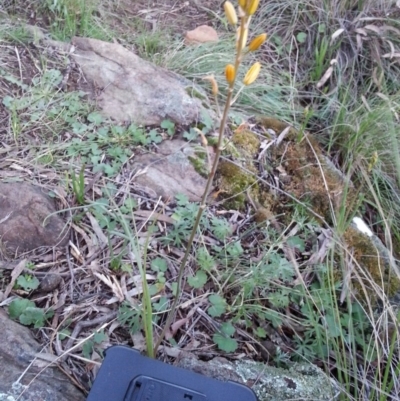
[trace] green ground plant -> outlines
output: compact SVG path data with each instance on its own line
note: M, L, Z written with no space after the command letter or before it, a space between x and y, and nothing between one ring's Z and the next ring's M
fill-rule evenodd
M46 0L42 2L41 11L51 18L50 28L54 39L65 41L69 40L74 36L86 36L98 39L108 39L110 36L98 22L94 17L94 13L98 5L99 0Z
M33 325L34 328L40 328L44 326L47 319L53 316L54 312L50 309L46 311L41 308L36 307L35 303L26 299L14 299L9 306L8 310L9 314L12 319L17 320L22 324L26 326Z

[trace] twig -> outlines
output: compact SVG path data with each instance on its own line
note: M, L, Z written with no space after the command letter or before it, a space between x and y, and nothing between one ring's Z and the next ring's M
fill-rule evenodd
M115 318L116 318L118 312L116 310L105 315L96 318L92 320L80 322L76 325L66 345L67 352L69 348L71 348L74 342L80 333L83 328L94 326L106 322Z

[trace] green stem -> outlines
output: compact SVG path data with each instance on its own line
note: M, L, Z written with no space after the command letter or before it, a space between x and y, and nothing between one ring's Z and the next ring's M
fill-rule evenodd
M154 348L154 355L156 355L159 347L165 335L173 320L178 303L185 269L199 224L203 213L206 207L207 199L213 180L217 170L220 157L223 147L223 139L232 97L235 82L237 76L237 72L241 62L242 50L241 46L237 46L237 50L235 60L235 75L233 80L229 84L227 96L222 118L220 123L217 147L214 160L208 178L205 189L203 193L200 205L193 228L189 237L185 253L182 259L179 269L177 281L176 294L172 305L164 326ZM241 44L248 18L245 15L241 20L240 36L237 43Z

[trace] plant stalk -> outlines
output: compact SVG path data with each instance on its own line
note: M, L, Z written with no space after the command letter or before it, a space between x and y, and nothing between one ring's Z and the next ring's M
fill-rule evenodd
M238 44L235 59L235 73L234 78L229 84L227 96L222 117L219 128L218 141L215 156L210 173L209 173L205 189L203 193L196 219L187 244L186 250L181 262L178 274L176 292L173 303L169 312L164 326L154 348L153 355L157 356L157 351L165 335L173 320L178 303L185 269L199 224L203 213L207 205L207 198L217 170L221 153L223 149L223 140L233 93L234 86L237 76L237 72L241 62L242 54L242 48ZM241 19L240 35L237 43L241 45L248 18L247 16L243 16Z

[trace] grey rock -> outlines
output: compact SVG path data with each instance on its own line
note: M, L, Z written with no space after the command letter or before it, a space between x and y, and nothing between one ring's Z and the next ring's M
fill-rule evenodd
M42 368L31 362L35 360L35 355L41 350L41 346L33 337L29 329L20 325L9 319L6 313L0 309L0 395L0 400L13 401L17 399L21 401L82 401L86 398L57 367L53 366L48 367L41 372ZM39 373L38 377L34 377Z
M190 201L199 201L205 189L206 181L195 169L190 158L196 158L196 151L191 144L182 140L163 141L158 148L158 154L150 153L140 155L134 159L133 167L138 173L134 182L148 191L154 196L160 196L164 198L173 198L178 194L183 194L187 196Z
M17 182L15 183L0 183L0 243L3 252L15 255L19 253L29 251L44 246L65 246L68 242L68 232L65 223L59 215L55 213L56 211L54 200L47 195L39 188L29 184Z
M62 280L62 278L60 275L56 274L49 273L41 280L40 285L40 290L46 292L50 292L56 289L60 284Z
M207 96L203 91L185 78L142 59L121 45L88 38L74 37L72 42L75 49L71 55L81 68L87 80L99 89L95 96L98 104L102 110L103 114L119 122L132 121L137 124L150 125L158 125L165 119L170 119L176 123L186 125L200 120L202 113L207 113L211 116L211 111L206 109L202 103L207 104Z
M224 381L231 380L244 384L252 388L255 392L259 401L285 401L293 399L300 401L306 400L321 401L335 400L339 396L340 392L338 386L319 368L310 364L295 364L289 369L284 369L272 367L260 362L248 361L243 360L239 361L231 362L224 358L218 357L206 362L198 360L193 354L187 353L182 353L178 359L177 366L194 371L198 373Z

